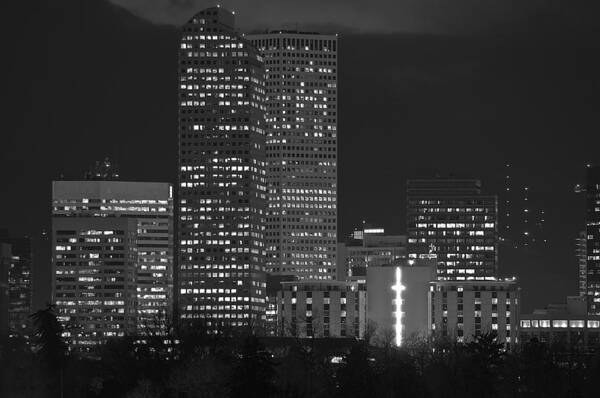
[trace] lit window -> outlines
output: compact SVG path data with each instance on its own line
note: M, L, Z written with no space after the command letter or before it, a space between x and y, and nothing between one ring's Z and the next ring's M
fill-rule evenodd
M568 323L567 320L553 320L552 323L552 327L557 328L566 328L568 327Z

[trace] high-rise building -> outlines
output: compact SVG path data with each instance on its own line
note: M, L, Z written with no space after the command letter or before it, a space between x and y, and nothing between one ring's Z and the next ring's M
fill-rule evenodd
M254 34L247 36L265 56L267 109L266 115L268 208L267 223L267 270L272 274L293 275L301 279L308 278L329 280L336 278L337 206L337 36L295 31L275 31L262 34Z
M548 244L548 237L546 231L545 193L530 184L530 178L526 170L514 171L512 163L505 163L504 172L504 189L500 197L501 199L499 209L501 224L500 234L501 240L506 247L519 248L527 247L534 248L542 248Z
M218 6L201 11L192 17L181 29L179 57L179 185L178 206L179 238L178 305L179 317L184 320L199 319L210 329L215 331L223 326L232 327L254 325L265 320L266 283L264 270L266 199L265 152L265 74L263 58L251 43L238 34L234 27L234 14Z
M512 279L500 279L480 281L436 281L430 283L431 329L434 334L455 338L459 342L467 342L484 333L496 333L499 342L507 344L509 347L517 343L518 331L518 322L520 299L520 291L514 278Z
M493 279L497 272L498 236L497 209L497 196L481 195L481 183L477 180L437 179L409 180L407 186L407 211L408 257L413 260L436 256L438 263L437 274L439 280L474 280Z
M587 256L586 266L587 270L587 282L588 310L590 314L600 314L600 166L589 166L586 171L586 195L587 201L586 236L587 240L586 244Z
M171 315L173 290L172 280L173 266L173 208L172 185L165 183L127 182L115 181L53 181L52 240L53 276L52 283L53 298L60 320L68 324L65 335L77 350L87 351L111 337L129 334L163 331Z
M581 231L578 236L575 240L575 253L577 261L578 267L578 276L579 292L580 296L587 296L587 240L585 231Z

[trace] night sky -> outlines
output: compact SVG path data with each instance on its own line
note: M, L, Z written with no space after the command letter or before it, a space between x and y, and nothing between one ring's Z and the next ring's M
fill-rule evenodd
M573 186L582 180L586 162L600 162L600 61L597 1L505 0L303 1L222 1L237 14L238 24L245 32L268 28L298 28L339 33L339 235L342 239L363 219L399 234L405 231L405 179L439 174L481 178L487 193L501 193L504 162L512 162L515 179L526 182L542 201L547 214L548 248L524 251L500 247L500 268L502 275L517 275L521 281L525 311L564 300L564 296L577 293L577 272L573 240L584 225L583 198L573 192ZM0 227L36 237L49 225L51 180L61 177L79 179L95 160L108 156L116 160L125 180L175 182L177 169L177 77L178 25L211 3L198 1L88 0L17 2L11 6L3 63L8 79L3 91L5 103L0 149L2 192ZM49 249L36 240L36 307L42 304L49 285Z

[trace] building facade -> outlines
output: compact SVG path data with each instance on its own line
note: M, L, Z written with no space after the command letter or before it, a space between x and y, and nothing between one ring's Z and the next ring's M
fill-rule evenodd
M172 185L164 183L124 182L118 181L54 181L52 192L53 205L52 214L52 261L53 265L52 296L60 319L68 326L65 335L77 350L88 351L111 337L162 331L171 315L173 300L173 206Z
M430 285L431 319L431 329L434 334L440 336L454 338L459 342L467 342L484 333L497 333L498 341L510 347L518 342L518 321L520 301L520 292L515 279L501 280L474 281L434 281Z
M567 297L566 304L558 305L550 305L543 309L539 309L530 314L521 314L519 334L521 343L525 343L534 338L541 342L552 344L558 343L566 349L577 346L586 350L597 349L600 342L600 315L587 315L587 301L585 296Z
M248 35L249 39L265 57L267 106L266 121L267 184L268 188L267 243L266 269L272 274L293 275L301 279L308 278L327 280L336 279L337 206L337 36L293 31L279 31L269 33Z
M234 14L222 8L214 7L200 11L181 28L179 59L179 231L178 309L181 320L199 319L215 332L222 326L238 327L263 322L265 318L266 283L264 271L266 200L265 141L265 72L263 58L253 45L236 32Z
M589 314L593 314L600 315L600 166L589 166L586 171L586 195L587 201L586 236L587 240L586 245L587 255L586 266L587 274L586 281L587 285L588 307Z
M350 282L305 279L291 282L281 282L282 289L278 294L278 323L279 335L305 338L350 337L360 338L364 337L366 326L366 302L365 291L360 291L356 283Z
M497 196L481 195L481 183L477 180L431 179L429 180L409 180L407 184L407 212L408 258L414 260L436 256L438 263L437 275L439 280L493 280L497 273L498 237Z
M435 260L420 260L416 262L404 260L394 265L369 265L366 274L367 312L371 342L380 345L393 345L400 346L405 342L411 339L427 337L430 329L431 309L429 293L430 283L436 279L436 265Z
M366 227L355 230L347 243L338 245L338 280L352 280L363 279L367 274L368 267L373 266L387 266L400 265L404 263L407 257L407 237L404 235L390 235L386 234L384 228L377 228Z

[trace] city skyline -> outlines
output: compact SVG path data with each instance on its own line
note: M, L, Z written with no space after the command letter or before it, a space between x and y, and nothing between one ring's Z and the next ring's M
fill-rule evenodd
M10 34L6 51L8 108L0 148L0 359L0 396L105 397L341 397L404 396L428 398L461 397L597 397L600 368L600 117L600 25L594 13L600 6L574 0L457 0L448 4L437 0L251 0L64 0L11 3Z
M344 236L363 218L396 233L404 232L403 185L406 178L429 177L438 170L482 179L489 193L500 193L503 163L511 161L515 174L525 175L549 197L547 224L553 246L544 252L525 252L524 260L500 248L500 268L510 275L518 274L525 285L524 306L531 309L577 291L577 276L573 239L583 225L573 221L584 217L579 209L582 198L572 194L572 185L583 180L583 166L594 158L591 148L561 137L559 146L545 139L546 131L574 130L591 143L598 139L592 132L595 122L589 116L597 97L579 79L595 82L592 72L595 61L580 51L571 51L569 37L550 42L530 55L526 49L536 43L526 40L509 50L505 41L493 39L485 45L476 38L461 39L386 35L375 37L347 34L340 37L342 62L350 66L340 70L340 128L340 167L346 171L340 174L339 203L340 207L339 236ZM43 170L23 163L22 180L7 175L7 189L26 190L25 201L36 216L21 223L7 213L7 227L17 233L38 236L48 223L31 221L47 219L39 198L48 194L44 184L62 174L71 178L79 177L79 172L68 172L87 166L91 160L111 156L122 165L122 174L129 179L175 181L168 158L148 166L126 155L125 148L139 144L153 153L166 147L175 150L172 136L164 127L172 124L172 118L155 111L150 114L146 110L172 107L173 87L172 52L175 29L150 24L102 2L90 2L83 11L73 7L70 29L82 33L78 37L59 40L67 30L59 30L49 36L50 51L46 60L54 78L43 86L52 89L61 81L82 81L82 75L71 67L60 73L56 68L70 58L65 49L80 39L109 43L96 55L84 51L78 62L94 68L97 56L119 61L106 68L91 87L111 87L123 99L131 95L127 85L114 83L120 79L117 71L128 67L128 51L140 51L141 57L149 60L149 77L159 72L170 75L171 83L156 82L156 93L139 99L140 105L132 104L128 112L108 112L107 89L95 90L94 106L79 110L81 115L88 115L99 124L82 123L83 130L73 125L54 104L40 108L43 96L34 87L24 92L33 94L32 111L46 115L36 122L27 120L7 132L17 151L2 156L3 163L21 162L13 156L27 150L46 160L41 148L59 148L50 137L87 149L76 154L69 165L58 156ZM427 151L433 161L421 165L416 152L406 151L404 156L396 156L404 145L396 137L406 136L413 147L422 147L428 134L439 137L439 145ZM362 71L371 57L384 57L389 65L382 68L378 77L368 79ZM123 130L136 131L129 116L144 114L143 125L153 140L142 143L138 134L122 134ZM84 89L79 82L59 88L64 93L52 102L59 104ZM498 150L465 157L470 147L483 145L489 139ZM87 148L83 138L100 131L107 135L106 141ZM359 116L362 108L373 110L375 106L382 106L368 127ZM483 105L493 100L507 119L503 121ZM558 287L551 292L536 291L539 278ZM344 89L351 80L365 96L354 96ZM35 141L24 142L25 131L43 131ZM558 55L576 54L579 61L573 65L568 57L549 55L556 50ZM102 22L106 18L115 22L113 31L107 31ZM475 84L473 94L465 95L463 84ZM400 49L399 54L386 54L383 50L390 46ZM477 71L481 79L472 83L468 71ZM588 35L574 49L587 49ZM128 44L128 37L142 37L135 46ZM568 80L571 70L577 70L579 80ZM498 85L494 79L499 73L507 84ZM500 58L499 66L491 66L491 49L495 60ZM359 136L368 136L373 139L357 144ZM545 65L542 74L533 74L541 63ZM476 162L482 166L475 174L471 164ZM131 90L144 88L132 80ZM355 207L364 208L367 214L356 214ZM113 39L117 34L125 37L120 44ZM16 203L13 198L5 198L12 209ZM442 126L453 134L436 133ZM95 109L102 110L104 117L98 120ZM552 91L544 82L554 80ZM562 159L554 166L547 159ZM37 182L29 187L22 184L29 180ZM520 137L517 146L511 145L515 137ZM125 140L123 145L116 145L117 138ZM462 108L471 110L467 119ZM452 156L443 148L454 148ZM161 105L147 105L149 99ZM358 58L358 49L366 52ZM427 118L433 112L437 118Z

